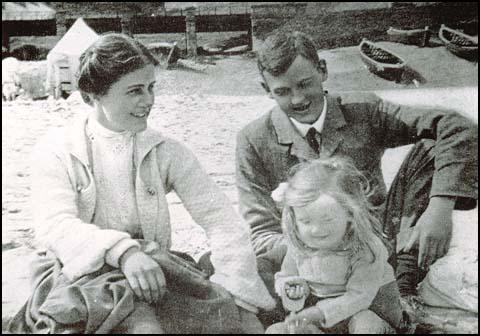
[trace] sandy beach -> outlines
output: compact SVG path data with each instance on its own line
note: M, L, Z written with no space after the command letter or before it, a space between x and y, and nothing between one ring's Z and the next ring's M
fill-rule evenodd
M236 207L238 203L235 185L234 164L235 137L238 131L249 122L260 116L275 104L264 93L260 85L255 60L242 56L211 58L212 63L203 73L186 69L162 70L157 75L156 102L149 121L150 126L187 145L197 156L206 171L222 189ZM33 235L34 225L29 202L30 194L29 179L31 168L29 157L36 142L51 128L63 127L79 114L87 113L88 107L82 103L81 98L75 94L67 101L42 100L38 101L20 100L2 103L2 320L2 327L30 294L28 281L29 273L28 261L33 257ZM402 84L386 81L368 72L361 60L356 46L320 52L327 61L330 76L324 87L331 92L354 91L375 91L386 99L413 105L432 105L455 109L476 122L478 109L478 63L472 63L451 55L444 47L425 48L382 42L386 46L406 57L411 67L421 74L425 81L418 87L413 84ZM173 248L189 253L196 258L209 249L207 239L202 229L196 226L175 195L168 195L173 230ZM408 148L404 147L386 152L383 166L387 184L391 181Z

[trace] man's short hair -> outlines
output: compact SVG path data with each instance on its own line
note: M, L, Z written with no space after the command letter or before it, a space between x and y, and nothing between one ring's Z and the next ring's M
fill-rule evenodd
M261 74L265 71L274 76L278 76L286 72L297 56L301 55L314 64L318 69L322 66L318 55L316 46L313 40L308 35L298 31L292 32L287 32L279 31L267 37L258 53L257 64Z

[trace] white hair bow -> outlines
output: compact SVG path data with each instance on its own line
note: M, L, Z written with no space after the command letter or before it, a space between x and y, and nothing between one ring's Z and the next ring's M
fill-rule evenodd
M285 200L285 196L286 190L287 190L289 185L288 182L283 182L285 183L280 183L276 189L272 191L271 196L273 200L277 203L283 204Z

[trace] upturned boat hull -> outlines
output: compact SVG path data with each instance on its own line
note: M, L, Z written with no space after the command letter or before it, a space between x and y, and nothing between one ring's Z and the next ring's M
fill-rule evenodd
M416 45L422 47L424 47L428 45L431 34L428 25L423 29L418 29L406 30L398 29L391 27L387 30L387 34L390 41L395 42L411 45Z

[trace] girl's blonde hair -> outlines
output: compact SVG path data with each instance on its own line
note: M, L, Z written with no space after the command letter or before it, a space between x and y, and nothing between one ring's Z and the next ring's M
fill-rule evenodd
M353 257L372 256L368 258L373 262L375 258L376 245L379 241L377 236L381 236L380 223L375 214L376 208L367 200L370 193L368 180L354 165L349 159L336 157L327 159L319 159L306 163L302 163L292 168L284 197L283 229L289 240L298 252L309 254L318 251L307 246L299 239L295 216L294 208L305 206L315 201L322 195L328 195L334 198L345 210L350 218L344 238L344 245L338 248L350 252Z

